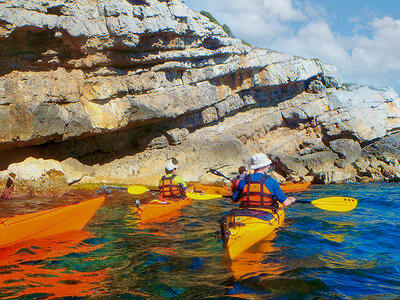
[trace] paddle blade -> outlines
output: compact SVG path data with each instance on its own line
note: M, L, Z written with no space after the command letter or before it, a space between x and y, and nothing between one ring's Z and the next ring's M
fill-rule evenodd
M197 193L186 193L186 196L189 198L196 200L209 200L218 198L222 198L223 196L219 194L215 194Z
M128 189L128 193L133 194L142 194L149 191L149 189L147 187L143 186L130 186Z
M358 202L356 199L348 197L327 197L311 201L312 204L317 207L321 209L332 211L341 212L345 212L353 210L356 206L357 206Z

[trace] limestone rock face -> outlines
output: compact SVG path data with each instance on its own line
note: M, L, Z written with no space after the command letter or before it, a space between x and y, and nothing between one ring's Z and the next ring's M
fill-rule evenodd
M46 196L61 195L69 190L66 178L59 162L54 160L35 159L30 157L25 160L24 162L11 164L8 168L8 176L12 181L15 189L19 195L29 194L34 195L41 195Z
M220 180L206 171L213 167L232 175L256 152L264 152L270 155L277 167L279 177L327 183L369 179L396 180L399 174L398 153L391 148L384 156L371 150L372 145L382 139L394 136L390 143L395 143L400 125L400 102L397 94L389 88L381 89L344 84L335 67L315 59L309 60L288 54L248 46L226 34L222 28L200 14L189 9L179 0L162 1L154 0L133 1L129 0L2 0L0 4L0 138L0 169L9 175L13 163L19 163L30 157L61 161L64 183L100 181L155 185L163 173L165 161L173 157L179 159L181 175L188 180L210 182Z

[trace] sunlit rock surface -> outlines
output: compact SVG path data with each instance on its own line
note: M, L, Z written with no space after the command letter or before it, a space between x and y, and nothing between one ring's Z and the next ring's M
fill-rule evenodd
M188 8L180 1L133 0L19 1L3 0L0 4L0 154L1 181L6 180L12 163L19 163L30 157L61 161L67 184L79 182L99 182L157 184L167 159L176 158L180 166L179 172L186 180L210 182L222 179L206 172L212 167L232 176L241 164L248 164L249 157L256 152L268 153L276 164L276 177L297 181L304 180L322 183L376 180L397 180L399 176L399 155L396 146L400 124L400 105L398 95L389 88L377 88L344 84L334 66L288 54L248 46L226 34L221 27ZM386 142L385 155L372 149L383 137Z

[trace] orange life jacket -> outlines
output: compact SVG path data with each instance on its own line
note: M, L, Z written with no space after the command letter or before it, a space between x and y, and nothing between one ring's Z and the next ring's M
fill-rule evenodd
M176 176L174 173L172 176L168 177L167 178L165 174L162 178L161 181L159 188L160 190L160 195L165 198L184 198L185 194L183 190L179 184L178 184L173 180Z
M264 184L266 180L267 180L269 176L265 175L258 181L253 181L250 174L245 177L246 183L243 189L240 200L242 201L240 207L250 207L259 208L272 207L276 207L276 202L268 189Z

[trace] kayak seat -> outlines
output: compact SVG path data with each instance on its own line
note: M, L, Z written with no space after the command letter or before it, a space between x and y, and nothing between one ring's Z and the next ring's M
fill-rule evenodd
M265 221L269 221L275 218L273 215L273 212L264 211L260 210L250 209L242 208L240 209L235 209L231 210L228 214L232 215L236 217L244 216L251 217L255 217Z

